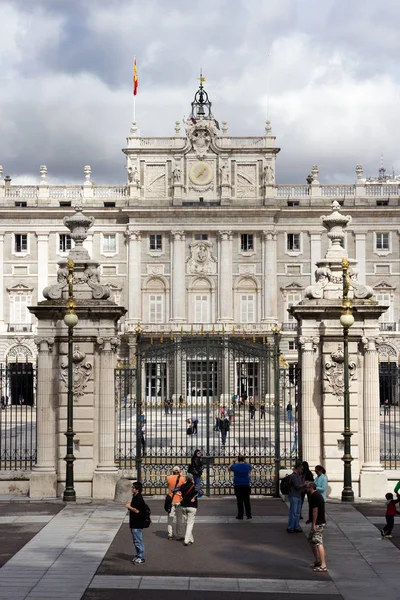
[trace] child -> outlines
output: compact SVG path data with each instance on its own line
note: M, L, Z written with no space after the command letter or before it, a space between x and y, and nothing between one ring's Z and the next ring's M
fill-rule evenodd
M388 493L385 495L386 501L386 525L381 531L382 538L392 538L391 534L394 526L394 518L396 514L396 504L399 503L399 499L395 500L392 493Z

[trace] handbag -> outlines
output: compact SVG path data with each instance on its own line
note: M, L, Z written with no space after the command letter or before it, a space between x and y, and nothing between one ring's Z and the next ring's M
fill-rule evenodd
M172 508L172 502L174 493L171 497L170 493L168 493L165 498L164 505L164 510L168 513L170 513ZM178 474L174 488L176 488L178 485L179 480L181 476L182 475Z

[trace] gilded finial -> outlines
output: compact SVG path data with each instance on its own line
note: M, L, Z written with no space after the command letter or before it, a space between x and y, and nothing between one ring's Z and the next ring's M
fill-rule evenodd
M170 336L170 340L174 340L174 335L171 327L169 338Z
M180 333L180 334L182 338L184 334L183 327L183 326L181 326Z
M246 338L246 334L245 329L243 326L242 337L244 339Z
M215 334L215 329L214 324L213 324L211 332L213 334Z
M202 323L200 333L202 335L204 335L204 326Z
M164 339L162 334L160 337L160 343L163 343Z
M223 323L222 326L222 335L225 335L225 328Z
M191 326L190 334L193 335L194 332L193 327L193 323Z

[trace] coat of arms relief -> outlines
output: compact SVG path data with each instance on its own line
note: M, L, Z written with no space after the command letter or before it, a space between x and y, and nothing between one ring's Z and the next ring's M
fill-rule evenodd
M187 273L192 275L197 274L204 274L211 275L216 273L216 266L217 260L212 254L212 245L209 241L199 240L190 244L190 256L187 261Z

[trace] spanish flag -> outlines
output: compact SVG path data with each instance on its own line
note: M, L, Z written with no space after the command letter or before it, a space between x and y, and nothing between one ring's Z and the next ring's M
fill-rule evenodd
M136 58L134 59L133 72L133 95L136 96L138 91L138 80L137 69Z

